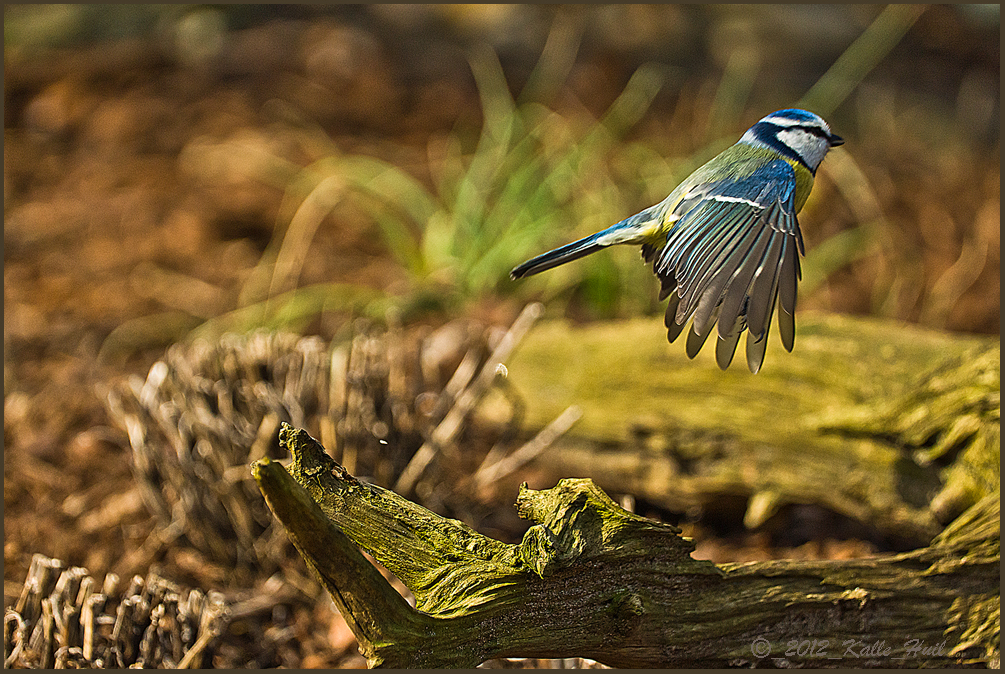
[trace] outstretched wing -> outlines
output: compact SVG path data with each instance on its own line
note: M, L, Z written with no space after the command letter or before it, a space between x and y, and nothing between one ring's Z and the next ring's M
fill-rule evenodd
M760 167L741 180L708 181L686 193L669 218L676 218L662 248L646 247L643 253L662 282L661 297L671 296L666 315L669 341L673 342L693 315L692 327L687 340L687 354L692 358L696 355L718 320L717 361L723 370L730 364L741 333L747 329L747 361L752 372L757 372L763 361L771 315L777 298L780 302L779 329L784 347L791 352L793 345L797 279L801 276L798 256L804 251L796 217L794 199L796 183L793 167L783 160L774 160Z

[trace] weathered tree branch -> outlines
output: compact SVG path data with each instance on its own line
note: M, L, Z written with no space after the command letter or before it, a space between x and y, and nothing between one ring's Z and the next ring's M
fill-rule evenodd
M253 472L266 499L305 559L327 588L353 630L371 667L471 667L494 657L587 657L618 667L731 666L772 658L776 663L823 666L951 666L974 662L997 666L999 655L1000 491L980 501L926 548L907 553L866 559L828 562L776 562L718 565L690 558L694 545L675 528L623 511L589 480L564 480L548 491L521 490L517 504L520 515L534 523L518 546L486 538L458 521L442 518L390 491L352 478L306 433L285 425L279 439L294 457L288 470L268 458L254 464ZM416 609L408 605L356 549L366 550L403 581L416 596Z

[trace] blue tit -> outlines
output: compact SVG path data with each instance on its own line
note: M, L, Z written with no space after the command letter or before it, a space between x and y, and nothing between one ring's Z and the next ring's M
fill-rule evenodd
M717 321L716 361L725 370L732 360L741 334L747 330L746 353L749 370L756 374L762 365L771 315L779 298L778 327L782 343L788 352L793 349L797 282L801 275L799 255L805 251L796 216L809 196L816 171L830 148L844 143L817 114L798 109L786 109L769 114L745 132L741 139L692 173L661 202L596 233L526 261L511 271L513 280L544 271L615 244L641 244L644 261L651 263L661 283L660 300L671 297L664 316L670 343L679 336L688 320L692 319L685 352L694 359Z

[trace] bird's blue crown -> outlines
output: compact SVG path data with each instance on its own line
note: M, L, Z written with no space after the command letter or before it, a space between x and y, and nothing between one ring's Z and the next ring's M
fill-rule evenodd
M839 145L844 141L832 133L826 122L816 114L800 109L784 109L770 114L760 120L744 134L739 142L770 149L800 164L814 174L830 147Z

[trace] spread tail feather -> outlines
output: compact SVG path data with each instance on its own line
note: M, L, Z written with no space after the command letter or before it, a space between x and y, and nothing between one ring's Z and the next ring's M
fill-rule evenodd
M601 234L607 233L605 230L537 256L515 267L510 273L510 277L514 280L539 273L590 254L606 247L608 244L601 244L596 242Z
M513 280L536 274L587 255L614 244L643 244L647 242L641 233L661 214L660 208L661 204L657 204L610 226L606 229L535 257L519 265L511 271L510 276ZM650 250L650 256L655 252Z

